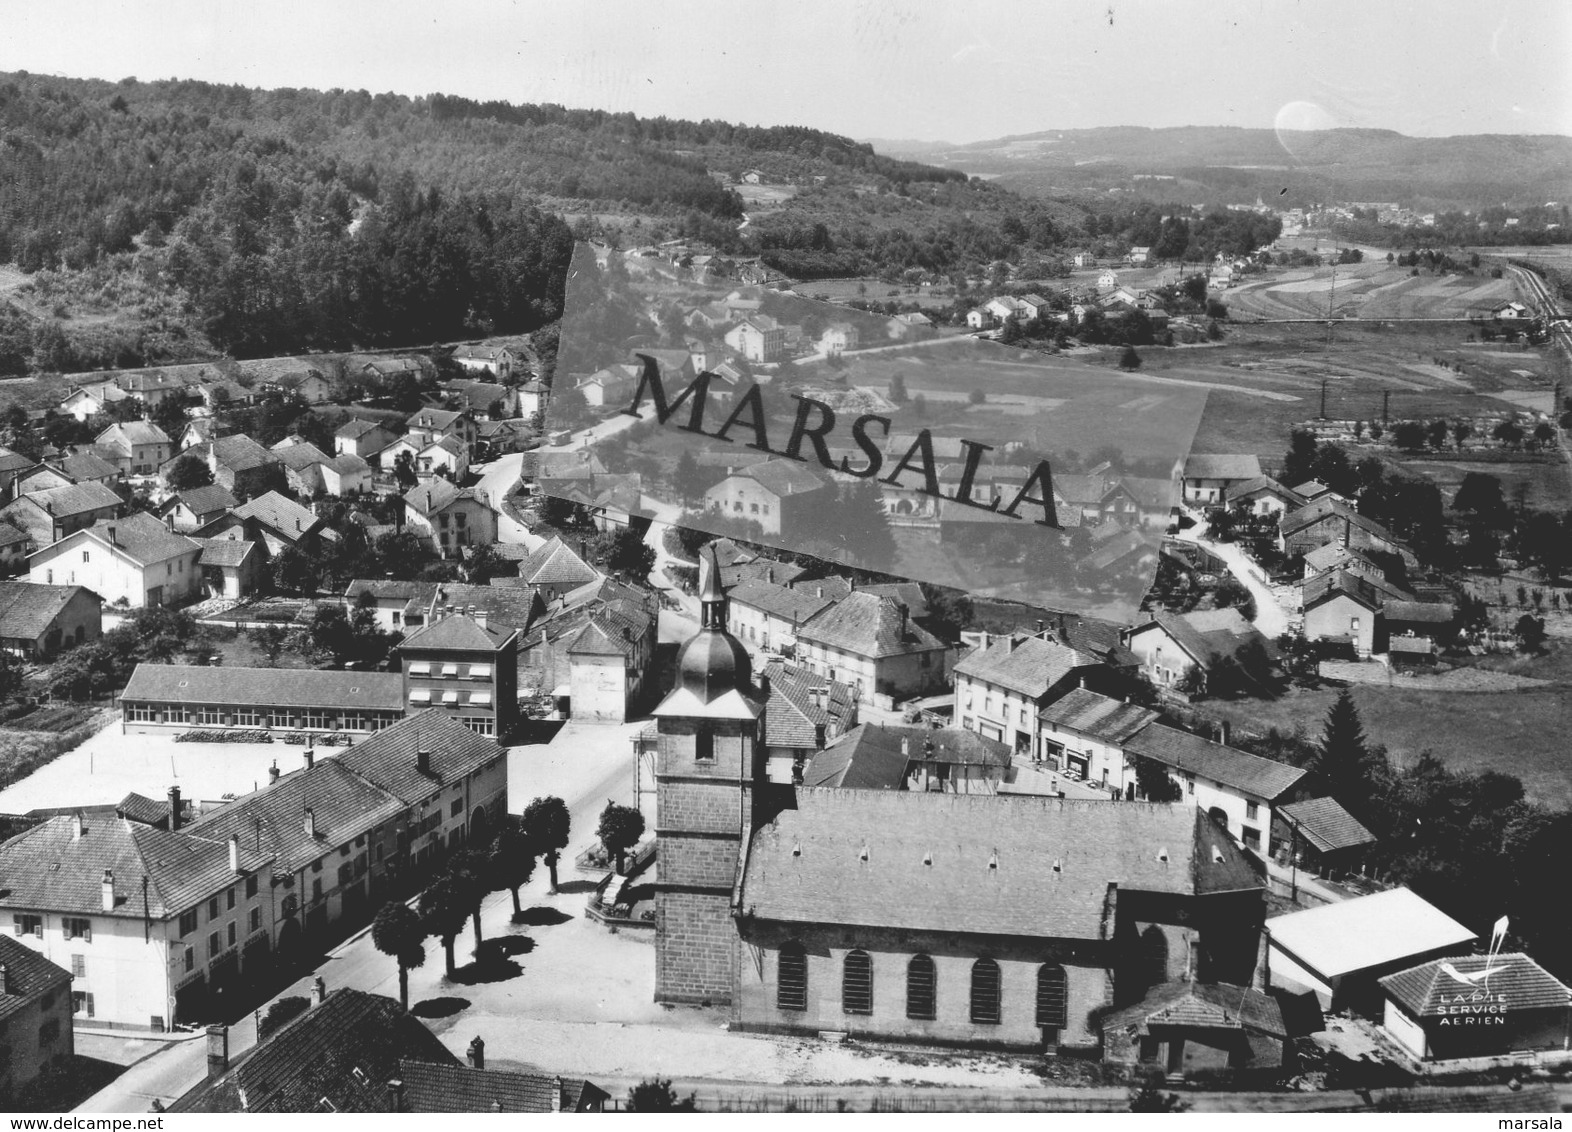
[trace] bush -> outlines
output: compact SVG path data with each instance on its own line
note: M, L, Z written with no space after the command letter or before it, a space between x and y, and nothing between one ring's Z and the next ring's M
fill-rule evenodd
M252 729L196 729L175 735L174 742L208 742L212 743L273 742L273 735L266 730Z
M258 1042L264 1040L280 1029L289 1022L310 1010L310 1001L302 996L289 996L280 999L271 1005L262 1018L258 1028Z

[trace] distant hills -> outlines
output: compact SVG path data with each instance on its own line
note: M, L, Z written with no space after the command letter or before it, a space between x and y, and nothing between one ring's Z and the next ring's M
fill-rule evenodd
M984 176L1014 191L1041 196L1119 190L1147 198L1200 203L1207 200L1253 201L1257 195L1283 198L1294 206L1338 200L1391 201L1428 209L1542 204L1572 195L1572 138L1555 135L1468 135L1422 139L1380 129L1289 131L1227 127L1115 128L1051 130L962 145L888 140L873 140L875 152Z

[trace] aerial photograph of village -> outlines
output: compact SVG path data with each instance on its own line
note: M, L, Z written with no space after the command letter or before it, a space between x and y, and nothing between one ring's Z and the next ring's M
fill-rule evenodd
M1572 8L1550 0L970 4L812 0L762 11L708 1L334 4L64 1L7 7L0 39L0 1110L47 1129L60 1114L134 1114L153 1130L188 1113L624 1113L1487 1114L1502 1128L1555 1130L1572 1104L1572 77Z

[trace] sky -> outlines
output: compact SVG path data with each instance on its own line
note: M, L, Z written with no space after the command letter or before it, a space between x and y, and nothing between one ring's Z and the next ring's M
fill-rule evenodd
M966 3L931 0L598 0L591 4L505 0L0 0L0 69L112 79L192 78L262 87L342 88L534 102L760 125L799 124L859 138L972 141L1046 130L1109 126L1374 127L1422 136L1481 133L1572 133L1572 1L1550 0L1030 0Z

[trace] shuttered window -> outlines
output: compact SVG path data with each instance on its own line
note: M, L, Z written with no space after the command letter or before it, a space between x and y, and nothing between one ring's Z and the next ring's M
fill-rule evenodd
M1066 1026L1067 1012L1067 978L1063 967L1057 964L1044 964L1039 968L1037 978L1036 1023L1039 1027L1061 1029Z
M927 954L918 954L909 961L907 973L907 1018L930 1021L936 1017L936 972L933 960Z
M1000 968L996 962L984 957L973 964L971 978L970 1017L973 1024L998 1024L1000 1020Z
M780 952L778 963L777 1007L782 1010L803 1011L807 1010L807 960L805 952L801 944L793 942L785 945Z
M848 1014L872 1014L873 996L871 960L866 951L854 950L846 955L843 966L843 986L842 991L843 1011Z

